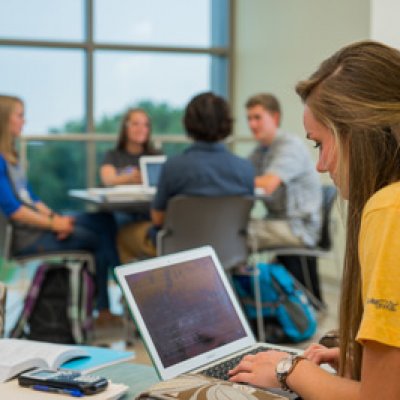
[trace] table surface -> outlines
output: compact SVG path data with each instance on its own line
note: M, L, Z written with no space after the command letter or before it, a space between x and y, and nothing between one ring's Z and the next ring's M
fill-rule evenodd
M154 384L160 381L156 372L152 366L125 362L97 370L95 374L100 376L104 376L111 380L114 383L123 383L129 387L128 392L121 398L124 400L133 400L140 393L144 391Z
M128 391L121 400L134 400L137 395L146 390L152 385L160 381L159 377L152 366L125 362L125 363L118 364L101 369L95 372L97 375L104 376L111 380L114 383L123 383L129 387ZM280 390L276 390L275 392L280 395L292 400L296 399L297 395L293 393L289 394Z
M93 375L103 376L109 379L113 384L123 384L127 386L129 390L119 399L124 400L133 400L141 393L148 390L146 389L160 381L155 369L151 366L141 364L137 364L129 362L124 362L96 370ZM46 393L46 396L36 391L28 391L20 387L15 378L14 380L0 384L0 398L3 399L3 397L12 399L25 398L32 398L40 399L45 397L50 398L51 393ZM293 394L282 393L280 390L276 392L288 399L294 400L297 396ZM70 398L70 396L64 395L57 395L57 398ZM56 396L51 396L52 400Z
M84 201L94 205L98 208L105 211L120 211L133 212L148 211L154 194L146 193L121 193L116 196L106 196L103 188L104 194L101 189L96 190L90 189L74 189L69 191L68 194L70 197Z

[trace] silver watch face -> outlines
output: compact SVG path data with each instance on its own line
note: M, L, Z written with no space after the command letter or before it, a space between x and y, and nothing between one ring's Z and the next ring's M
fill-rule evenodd
M288 372L290 369L292 365L293 359L292 361L292 357L288 357L281 360L279 362L276 367L276 372L280 374L284 374Z

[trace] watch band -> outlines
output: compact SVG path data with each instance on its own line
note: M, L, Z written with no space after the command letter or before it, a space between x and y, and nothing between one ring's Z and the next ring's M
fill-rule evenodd
M276 371L276 375L277 379L280 384L281 388L286 391L291 391L286 382L288 377L293 371L297 365L300 361L306 359L304 356L299 355L295 355L295 356L292 355L287 358L289 359L284 359L285 361L289 361L290 359L291 364L289 368L284 372L280 372Z

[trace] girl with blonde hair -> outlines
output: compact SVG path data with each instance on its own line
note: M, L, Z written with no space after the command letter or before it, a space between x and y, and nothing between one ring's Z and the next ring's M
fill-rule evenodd
M24 104L22 100L15 96L0 95L0 212L13 224L12 252L14 256L23 255L38 254L42 252L72 250L85 250L94 254L96 265L96 274L98 294L97 299L97 308L100 314L96 322L96 326L121 323L120 319L110 313L108 291L107 287L108 279L108 268L113 267L119 264L118 254L116 248L116 229L114 221L111 215L104 213L81 213L73 217L60 214L52 210L37 197L29 186L25 174L18 161L18 156L15 146L17 140L21 134L24 124Z
M365 41L346 46L323 62L318 69L309 79L299 82L296 89L304 104L304 123L308 138L319 148L318 172L328 172L344 199L348 200L347 233L340 312L339 337L339 348L327 349L320 345L311 345L301 357L290 357L287 353L274 351L244 357L240 364L231 371L231 380L266 387L280 386L295 391L305 400L356 399L400 399L400 382L398 375L400 364L400 107L400 51L377 42ZM329 363L338 371L334 376L318 366L323 363Z

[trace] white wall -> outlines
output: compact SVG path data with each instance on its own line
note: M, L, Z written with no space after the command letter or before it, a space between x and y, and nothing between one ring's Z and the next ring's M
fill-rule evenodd
M280 99L283 110L283 128L304 137L304 129L302 125L302 104L293 89L297 81L306 77L313 72L322 60L344 45L356 41L370 38L370 0L236 0L234 43L233 96L233 110L236 122L235 135L250 135L246 123L244 104L249 96L262 91L272 92ZM336 211L337 226L336 247L339 254L343 252L343 225ZM322 262L321 271L325 276L338 277L335 263L331 262L327 265ZM235 149L242 154L247 154L250 146L242 145ZM316 158L317 154L309 143L311 155ZM326 177L322 181L329 181Z
M303 135L302 118L302 106L294 90L296 82L312 73L322 60L344 45L354 41L370 38L370 0L236 0L235 31L234 35L233 108L237 123L235 133L239 135L249 134L246 124L243 104L250 95L263 91L268 91L277 95L283 105L283 127Z
M375 40L381 41L396 48L400 49L400 26L399 22L400 14L400 0L371 0L371 38Z

